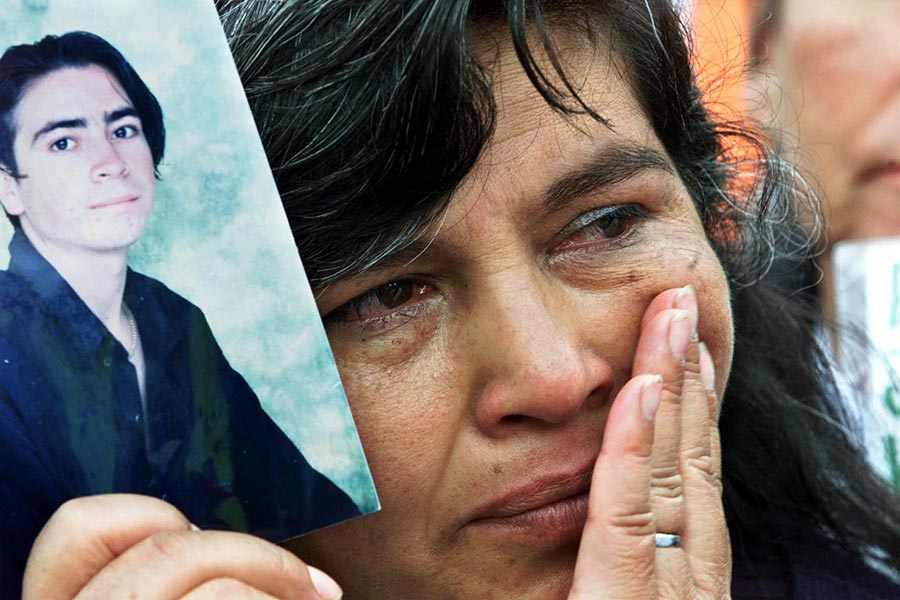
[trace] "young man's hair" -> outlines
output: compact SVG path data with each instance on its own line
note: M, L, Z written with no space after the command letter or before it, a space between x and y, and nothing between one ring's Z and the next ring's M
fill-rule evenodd
M160 163L164 154L165 132L162 111L156 98L133 68L119 51L103 38L89 32L75 31L58 36L50 35L35 43L12 46L0 57L0 170L17 179L29 176L19 171L14 149L16 130L16 111L28 87L41 78L61 69L70 68L79 68L95 65L106 70L115 77L137 112L156 168ZM14 226L18 227L18 217L7 215Z

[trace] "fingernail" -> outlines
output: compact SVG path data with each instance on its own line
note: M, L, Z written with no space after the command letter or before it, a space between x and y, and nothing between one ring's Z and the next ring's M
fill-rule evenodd
M312 566L307 566L311 580L318 594L325 600L341 600L343 594L342 590L339 586L332 578L322 571Z
M686 356L688 344L691 338L691 326L688 310L678 310L670 322L669 332L668 336L671 354L679 361L683 361Z
M699 356L700 376L703 387L708 391L715 392L715 367L710 353L704 343L700 341L699 348Z
M690 284L678 290L673 303L673 308L687 310L691 326L691 335L697 336L698 312L698 308L695 290Z
M201 530L198 526L193 523L190 523L190 527L191 531L195 531L196 532L201 531Z
M642 387L641 396L641 407L643 415L648 421L654 421L661 399L662 377L658 375L650 375L645 381Z

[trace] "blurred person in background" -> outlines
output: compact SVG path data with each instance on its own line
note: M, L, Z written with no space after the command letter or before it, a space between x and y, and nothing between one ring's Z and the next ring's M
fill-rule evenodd
M900 290L866 298L864 276L873 282L890 282L900 257L881 249L877 259L865 259L862 247L845 256L840 266L834 248L840 242L900 235L900 3L896 0L750 0L751 26L750 44L751 74L746 92L752 115L770 127L786 155L799 167L799 173L823 201L823 223L808 218L784 249L787 256L776 261L769 278L816 305L829 323L820 330L831 338L841 357L842 381L870 400L856 416L865 426L870 458L900 492L900 406L897 401L896 362L890 361L898 349L888 306L897 304ZM808 235L818 239L813 253L794 253L795 243Z
M900 1L888 0L751 0L752 25L750 47L752 74L747 94L754 117L780 131L782 149L823 200L825 227L817 263L821 273L808 261L794 268L791 286L814 288L826 316L835 317L830 250L839 241L900 235Z

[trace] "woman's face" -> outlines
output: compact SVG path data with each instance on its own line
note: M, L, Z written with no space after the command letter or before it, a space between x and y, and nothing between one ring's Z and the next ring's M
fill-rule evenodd
M484 44L492 61L498 113L495 135L470 176L456 192L437 234L389 265L329 287L318 301L383 506L379 513L334 526L293 542L292 550L336 577L349 598L553 598L566 596L583 523L588 477L598 454L610 402L629 377L642 314L653 297L666 289L693 283L698 295L700 336L711 350L719 374L729 373L732 332L727 284L687 193L618 69L601 55L585 50L565 53L589 77L583 94L612 125L610 129L589 119L562 120L534 91L509 47Z

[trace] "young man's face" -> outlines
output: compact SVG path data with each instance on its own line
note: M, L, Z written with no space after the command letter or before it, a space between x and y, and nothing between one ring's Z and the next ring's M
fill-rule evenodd
M0 200L8 213L18 216L23 229L38 247L67 252L106 252L127 249L141 234L151 207L154 193L154 162L139 119L131 101L113 76L100 66L93 65L81 68L63 68L44 76L28 86L14 114L15 137L14 150L20 174L26 176L18 181L4 174L0 178Z

